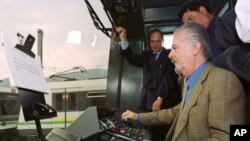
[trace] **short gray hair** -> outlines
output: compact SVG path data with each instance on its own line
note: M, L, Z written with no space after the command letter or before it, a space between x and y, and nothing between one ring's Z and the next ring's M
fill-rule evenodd
M208 34L205 28L199 24L198 23L190 22L191 23L186 23L179 27L175 32L175 33L181 31L185 31L184 37L183 41L187 43L192 45L196 43L197 42L199 42L201 45L202 51L202 55L203 53L204 57L211 58L211 46Z

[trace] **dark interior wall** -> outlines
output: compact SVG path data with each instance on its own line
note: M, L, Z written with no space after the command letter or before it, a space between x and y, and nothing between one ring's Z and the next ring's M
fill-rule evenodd
M134 111L138 111L139 99L140 94L141 92L143 75L142 68L141 68L131 65L127 60L125 56L124 58L122 78L121 89L120 106L120 108L125 110L126 109L130 109ZM143 46L143 42L139 39L135 40L130 40L131 49L132 49L134 53L141 54Z
M108 106L114 107L114 106L118 108L118 110L116 114L118 116L127 109L133 110L134 111L138 111L139 96L141 91L142 83L142 69L138 67L131 65L124 56L122 56L120 44L119 46L115 40L113 39L111 42L110 54L109 63L109 69L108 74L106 104ZM134 53L136 53L140 54L142 51L143 46L143 42L142 39L138 38L133 38L135 39L129 39L129 42Z
M139 96L141 91L142 79L142 69L134 66L129 63L126 58L122 56L121 46L118 43L119 39L112 38L111 40L109 62L108 69L107 86L106 105L110 107L118 107L118 112L117 110L116 115L119 119L121 113L128 109L135 110L133 111L138 111L138 106ZM144 23L141 9L143 5L143 1L141 0L131 1L136 3L130 4L126 3L131 0L125 0L119 1L120 3L116 0L105 0L109 8L109 12L116 26L122 26L126 28L127 32L127 36L132 49L135 53L139 53L143 50L144 30Z
M119 105L117 100L119 100L120 91L121 83L121 79L123 64L123 58L121 54L121 48L119 44L118 45L118 40L113 38L112 40L111 38L110 49L109 62L108 67L107 86L106 105L109 106L114 107L118 107Z

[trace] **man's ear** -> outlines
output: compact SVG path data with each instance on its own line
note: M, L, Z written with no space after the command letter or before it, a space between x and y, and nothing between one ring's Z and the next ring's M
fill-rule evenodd
M196 42L193 47L193 55L196 56L201 52L201 43L200 42Z
M204 6L200 6L199 8L199 12L204 13L202 14L207 14L208 12Z

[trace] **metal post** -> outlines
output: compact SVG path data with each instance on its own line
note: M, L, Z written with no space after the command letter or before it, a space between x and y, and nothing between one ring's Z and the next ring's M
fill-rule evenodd
M66 130L67 124L67 92L65 87L64 98L64 109L65 119L64 117L65 128Z
M43 68L43 33L42 29L38 29L37 33L38 31L38 43L37 41L38 45L38 54L41 58L41 64Z

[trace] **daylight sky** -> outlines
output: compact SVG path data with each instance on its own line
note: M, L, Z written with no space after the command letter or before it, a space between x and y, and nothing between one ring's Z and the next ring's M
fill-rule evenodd
M45 76L48 76L62 71L71 69L76 66L81 66L87 69L92 68L107 68L108 62L110 39L99 30L96 29L90 16L84 0L0 0L0 32L7 34L13 38L13 40L17 40L16 34L18 32L26 37L28 34L32 34L37 39L37 30L42 29L44 34L43 37L43 68ZM110 24L101 4L100 0L89 0L91 4L96 11L99 17L108 28L110 28ZM4 78L8 77L6 62L3 48L1 46L0 51L0 80ZM66 44L67 36L70 31L77 31L81 33L81 42L79 45L71 44ZM37 50L37 42L36 41L32 49L36 54Z

